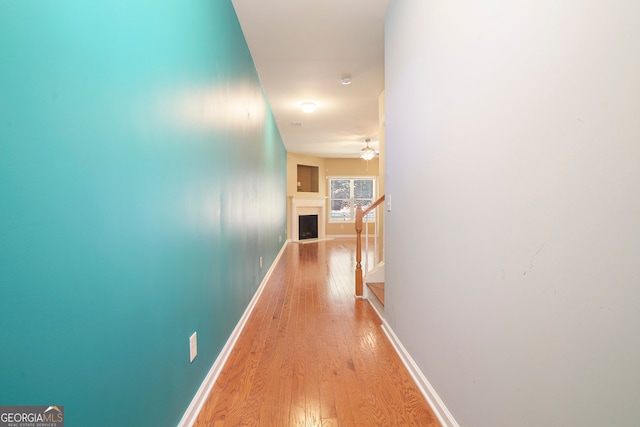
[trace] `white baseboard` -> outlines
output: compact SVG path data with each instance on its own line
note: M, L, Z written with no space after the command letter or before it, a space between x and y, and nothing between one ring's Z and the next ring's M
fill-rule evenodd
M386 320L382 319L382 328L394 347L406 367L439 420L443 427L460 427L452 415L422 372L395 334Z
M307 239L292 241L292 243L299 244L304 244L315 243L323 241L333 240L333 238L331 237L326 237L322 238L317 238Z
M179 423L178 427L189 427L193 426L217 379L241 333L263 290L286 247L289 241L286 241L265 276L238 323L218 356L209 371Z

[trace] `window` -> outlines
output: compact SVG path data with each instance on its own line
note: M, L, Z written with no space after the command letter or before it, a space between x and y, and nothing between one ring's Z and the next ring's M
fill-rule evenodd
M358 203L365 208L372 204L375 200L375 178L366 178L329 178L330 192L330 222L355 221L355 207ZM367 216L369 220L373 219L374 212L370 212Z

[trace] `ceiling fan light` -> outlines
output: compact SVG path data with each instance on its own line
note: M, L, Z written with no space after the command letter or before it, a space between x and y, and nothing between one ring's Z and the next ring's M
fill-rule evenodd
M375 151L371 148L364 148L361 152L361 153L360 157L363 159L368 161L369 160L373 159L375 156Z
M367 146L361 150L360 157L363 159L368 161L374 158L376 154L375 150L369 146L369 139L366 140Z

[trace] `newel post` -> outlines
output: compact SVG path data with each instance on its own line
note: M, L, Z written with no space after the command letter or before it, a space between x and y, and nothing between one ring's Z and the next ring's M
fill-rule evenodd
M356 237L356 259L355 282L356 286L355 293L356 297L362 297L363 293L363 276L361 264L362 255L361 242L361 234L363 227L363 210L361 205L357 203L355 210L356 217L355 221Z

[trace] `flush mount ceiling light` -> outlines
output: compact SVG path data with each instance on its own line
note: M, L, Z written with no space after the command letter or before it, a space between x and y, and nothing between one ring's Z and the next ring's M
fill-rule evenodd
M351 75L349 74L343 74L341 78L341 84L344 85L350 85L352 81L351 80Z
M370 139L366 138L366 147L361 150L360 157L365 160L369 161L375 157L375 150L369 146Z
M303 112L307 113L311 113L315 111L317 106L316 105L314 102L306 101L302 103L301 103L300 107Z

